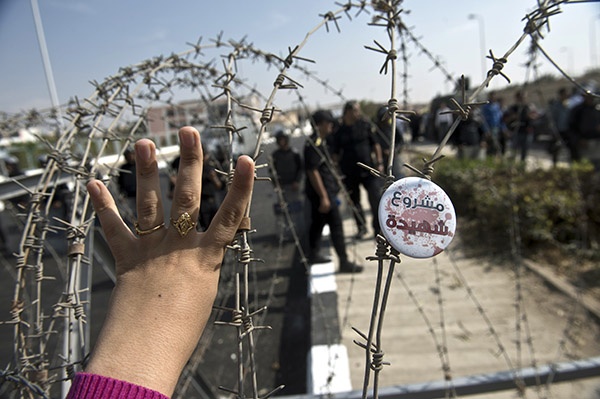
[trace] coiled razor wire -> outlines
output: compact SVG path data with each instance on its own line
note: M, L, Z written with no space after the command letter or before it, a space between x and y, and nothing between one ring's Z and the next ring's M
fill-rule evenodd
M386 46L376 41L365 47L386 57L378 73L389 74L391 81L386 118L391 121L390 147L395 149L396 120L411 112L401 109L396 93L398 75L403 77L403 107L409 103L407 81L409 61L406 51L407 42L414 44L448 80L454 80L441 63L403 22L402 0L381 0L368 5L367 1L336 3L340 9L320 14L320 21L297 46L289 47L285 57L263 52L244 40L223 40L221 33L207 45L199 40L183 53L161 56L124 68L101 83L92 82L95 89L92 95L82 101L76 98L67 106L68 124L61 129L54 110L14 116L1 115L0 124L3 132L12 132L21 127L44 124L57 127L56 141L41 139L48 148L48 161L36 187L29 190L30 200L26 209L19 210L24 218L22 235L16 259L15 291L11 305L11 319L4 323L14 326L13 363L2 374L2 378L15 384L23 397L49 397L52 387L63 380L70 379L86 358L90 346L85 338L87 303L90 292L82 277L89 274L92 256L90 239L94 218L84 186L89 179L99 174L108 185L119 172L117 165L125 150L140 134L147 120L145 108L155 102L172 103L175 89L190 88L203 103L224 102L226 110L224 120L211 128L225 133L229 156L227 168L221 171L230 181L233 171L233 139L247 126L235 126L235 114L246 112L257 116L259 128L251 156L260 163L262 140L275 113L283 112L275 104L275 96L282 90L300 90L303 86L292 74L293 68L343 98L342 94L301 64L314 62L298 55L313 34L324 27L329 32L331 24L340 32L339 20L345 15L352 20L350 12L373 14L370 25L385 29L390 43ZM280 391L282 385L259 397L257 370L254 354L256 350L255 332L270 327L255 323L255 318L266 310L265 305L251 309L249 278L254 264L261 261L254 254L249 237L253 232L249 203L244 220L236 237L229 247L236 261L234 281L236 299L230 324L238 330L238 383L236 388L221 388L239 398L266 398ZM560 7L573 1L538 1L535 11L526 15L524 31L511 48L498 58L490 49L488 57L493 64L485 80L468 97L463 82L462 101L451 99L456 118L430 159L424 159L422 169L404 165L420 176L431 179L435 164L442 158L441 152L461 121L468 119L479 95L495 77L500 76L510 82L503 69L510 56L527 38L531 38L533 46L579 89L583 88L565 73L540 46L544 29L549 30L549 19L562 11ZM381 334L395 266L401 262L399 254L379 235L374 256L367 258L379 264L369 330L367 334L355 329L363 341L356 341L365 351L365 368L363 398L367 397L373 371L373 397L378 398L379 376L385 364ZM44 265L45 244L49 234L64 231L68 245L64 291L48 315L43 307L48 301L43 282L48 278ZM243 60L259 60L270 66L278 66L278 74L262 109L246 104L246 100L258 93L237 76L237 63ZM68 220L49 217L60 174L69 174L74 185L72 210ZM445 339L443 301L439 290L440 325L444 335L438 339L430 326L449 386L449 395L453 396L451 370ZM527 334L525 340L532 351L526 315L519 305L523 300L521 287L517 281L517 323L515 327L518 343L523 326ZM526 394L513 363L489 321L490 334L497 338L499 351L514 374L521 395ZM212 60L204 63L196 61L209 49L228 51L222 58L222 68L217 68ZM384 173L362 165L389 185L396 179L392 174L394 158L390 157ZM107 164L100 160L115 143L121 146L119 157ZM60 356L52 357L49 348L61 339L64 350ZM397 64L399 53L405 69L399 75ZM128 131L119 131L120 123L130 121ZM477 304L480 313L485 317L485 310ZM467 289L471 298L478 303L471 290ZM440 279L436 268L436 281L439 288ZM420 310L415 294L410 294ZM245 391L249 379L250 392Z

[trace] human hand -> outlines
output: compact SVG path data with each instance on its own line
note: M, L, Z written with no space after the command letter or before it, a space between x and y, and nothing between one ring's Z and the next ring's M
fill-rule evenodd
M318 210L319 212L324 214L329 212L331 208L331 204L329 199L328 197L325 197L321 198Z
M119 214L114 200L105 186L95 179L88 183L87 188L116 262L117 282L111 298L105 322L85 372L97 374L122 380L149 388L170 396L173 392L181 371L195 348L209 317L216 294L220 268L226 245L232 241L243 217L251 195L254 176L254 164L251 158L242 155L238 160L232 184L226 197L207 231L199 234L194 227L186 234L180 234L163 214L159 176L154 143L146 138L136 142L138 236L131 232ZM199 134L195 128L185 127L179 131L181 158L170 217L175 221L187 211L192 222L197 220L200 205L203 157Z

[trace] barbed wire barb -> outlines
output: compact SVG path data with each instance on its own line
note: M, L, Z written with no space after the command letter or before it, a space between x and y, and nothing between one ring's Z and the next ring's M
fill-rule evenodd
M319 14L319 22L299 44L291 46L279 56L259 50L245 36L238 40L225 40L221 31L215 38L206 40L200 37L183 52L159 56L122 68L102 81L91 80L92 94L84 100L74 96L64 106L66 127L58 109L36 110L1 117L1 131L13 135L20 127L39 124L53 132L52 140L37 135L37 141L47 150L47 162L36 186L28 187L14 178L10 181L28 196L30 202L10 208L22 229L18 250L13 253L15 281L8 319L0 322L13 330L13 363L0 373L0 378L19 387L21 397L49 396L56 383L70 380L87 358L89 347L85 333L89 323L90 287L82 276L89 271L94 259L88 240L93 240L95 217L84 185L95 176L113 189L114 177L126 172L119 166L125 149L160 117L149 116L146 110L157 103L177 109L174 100L180 89L189 87L197 98L218 115L206 125L227 142L227 163L216 172L232 184L234 158L233 141L247 135L249 128L235 118L238 114L250 115L258 131L252 156L256 162L264 153L263 140L275 115L284 114L283 108L275 104L275 97L282 90L293 90L301 103L304 80L318 83L326 91L344 100L341 90L302 64L316 61L299 55L312 34L323 27L328 32L332 22L340 34L342 13L351 21L362 13L376 15L368 25L386 30L390 43L386 46L375 40L373 45L364 48L385 56L378 73L390 75L390 94L384 118L392 122L394 132L399 121L408 121L410 111L400 110L395 79L404 79L403 106L408 107L408 54L405 43L413 45L433 63L432 69L440 71L449 82L455 80L441 59L430 52L402 19L401 0L369 2L335 2L341 9ZM264 305L250 300L252 289L248 282L258 264L264 262L252 247L251 237L256 230L251 225L249 204L238 234L227 248L235 268L237 283L235 308L214 307L231 313L231 322L215 321L238 328L238 387L224 390L241 398L266 398L280 391L282 385L260 397L255 356L259 330L271 329L265 322L269 301ZM487 57L492 65L481 85L468 93L462 80L462 100L451 98L452 114L457 117L430 159L424 158L422 170L405 164L408 169L425 178L431 179L433 167L443 156L441 152L460 122L471 117L473 107L484 104L475 100L498 74L511 83L504 70L512 53L527 39L559 72L584 93L599 97L576 82L542 48L541 42L550 31L550 19L562 12L561 6L581 1L538 1L537 8L523 18L523 33L509 50L498 58L490 48ZM378 262L380 269L377 298L369 335L354 329L365 342L356 342L365 352L366 368L374 374L374 391L377 398L378 375L384 364L380 338L391 275L400 258L383 237L377 236L375 254L366 259ZM511 359L496 330L469 288L467 294L485 320L496 345L495 355L504 358L514 377L520 395L526 392L518 372L527 348L534 368L539 367L524 301L522 270L515 268L515 319L514 328L517 359ZM256 88L249 89L242 75L242 61L263 63L268 67L278 68L271 93L263 96ZM446 344L447 324L443 306L441 272L435 268L435 286L439 306L441 335L433 335L446 381L453 381ZM66 174L73 203L69 212L59 216L53 215L51 205ZM50 241L55 235L66 241L66 256L60 263L55 277L47 267ZM384 171L360 164L389 187L395 179L392 173L394 159L390 160ZM50 295L43 284L53 278L64 284L58 297ZM538 60L532 55L525 67L537 74ZM223 52L209 61L203 61L211 48ZM54 356L60 338L68 350ZM399 53L405 68L399 75L396 71ZM291 222L285 199L279 198L286 217ZM256 106L252 95L264 100L264 107ZM517 226L512 244L520 248ZM282 194L277 181L273 181L278 198ZM255 169L271 168L271 160ZM390 264L384 284L384 263ZM308 268L307 258L301 253L301 262ZM255 182L271 179L255 175ZM245 393L248 381L251 385L252 394ZM294 72L300 72L301 80L294 76ZM423 306L411 296L424 313ZM398 37L402 42L399 48L396 44ZM393 133L390 142L395 147Z

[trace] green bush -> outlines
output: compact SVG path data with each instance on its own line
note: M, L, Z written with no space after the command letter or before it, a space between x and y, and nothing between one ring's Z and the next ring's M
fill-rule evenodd
M439 161L432 179L445 190L453 201L459 218L467 221L469 235L460 233L468 239L484 240L498 250L511 250L515 248L524 253L550 247L557 247L566 251L573 249L582 250L597 249L599 241L600 211L598 205L600 198L600 178L590 164L577 164L568 168L525 170L517 164L508 162L449 159Z

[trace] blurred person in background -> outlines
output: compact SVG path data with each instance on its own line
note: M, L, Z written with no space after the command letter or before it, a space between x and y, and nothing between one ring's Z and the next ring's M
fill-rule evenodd
M290 146L290 138L282 129L275 134L277 147L271 155L273 166L272 170L276 175L276 180L281 188L284 201L290 215L295 226L295 230L300 233L302 229L303 199L301 192L301 185L303 173L303 163L300 154ZM283 239L288 241L291 237L290 226L287 226L286 220L278 222L286 227L283 230ZM278 197L274 206L276 215L281 216L282 214L281 204ZM275 183L275 179L271 180Z
M380 180L374 176L366 169L356 164L360 162L384 173L384 166L382 152L374 128L371 123L362 116L360 105L355 101L348 101L343 108L342 122L339 128L332 137L331 147L334 160L339 163L343 178L344 184L349 194L352 204L354 217L358 228L355 238L359 239L364 237L367 233L366 217L360 199L360 185L367 191L372 217L372 226L375 237L379 232L379 224L377 213L382 186Z
M556 164L561 141L565 144L569 152L571 161L576 155L576 150L573 146L573 142L569 130L569 116L570 110L568 104L569 95L568 91L564 86L557 91L557 97L550 101L548 109L554 131L554 137L551 149L554 159L554 163Z
M488 102L481 107L482 121L483 122L482 126L485 132L485 136L487 141L487 155L489 156L504 155L506 148L504 133L505 127L503 121L503 110L501 105L501 101L497 98L496 93L492 91L488 95Z
M24 175L19 163L19 159L14 156L10 155L4 158L4 162L6 170L8 177L18 177ZM9 200L17 209L26 207L29 201L29 194L25 194L14 197Z
M396 179L403 177L401 153L404 145L404 141L403 128L408 129L408 122L401 119L397 118L396 122L395 137L395 150L391 150L392 119L388 114L388 106L383 106L378 109L375 122L377 130L377 136L378 142L381 148L383 164L386 169L389 164L390 156L393 157L392 173ZM388 171L384 169L384 173Z
M415 113L411 115L407 115L410 120L411 140L412 143L418 142L421 136L421 125L423 121L423 117L419 112L418 110L415 110Z
M329 111L319 110L312 115L315 131L306 141L304 149L304 158L307 181L305 185L306 196L310 205L311 220L309 230L309 263L313 264L330 262L330 259L320 254L320 245L324 226L328 224L330 231L330 237L335 251L339 259L339 271L351 273L363 271L363 267L348 260L347 252L344 237L343 224L338 205L337 196L340 188L334 172L326 141L327 137L332 133L335 120Z
M574 107L569 114L569 124L571 139L574 143L576 150L576 159L586 159L592 162L596 170L600 170L600 112L598 108L598 102L595 94L596 86L588 84L586 87L586 91L583 96L583 101Z
M447 102L443 101L440 105L436 113L433 121L434 125L433 135L433 139L437 144L444 138L454 121L453 113L450 113L451 110L448 106Z
M64 220L68 220L71 209L72 203L72 193L67 184L66 183L62 183L55 188L54 193L52 200L52 208L58 212L60 218ZM42 155L38 157L38 164L40 168L45 168L48 163L48 155Z
M132 224L136 217L136 183L136 171L135 154L132 148L128 147L124 152L125 161L119 168L119 173L117 179L118 188L125 201L125 207L123 210L125 220Z
M523 163L526 159L530 148L534 140L534 121L538 118L538 114L533 106L527 102L527 92L519 90L515 94L515 103L507 109L503 116L503 120L511 134L512 147L515 152L515 156L519 152L519 158Z
M457 149L457 157L460 159L476 159L483 160L485 157L485 153L487 144L485 140L485 130L482 123L480 121L482 116L475 109L469 116L468 120L461 120L452 136L451 140Z

